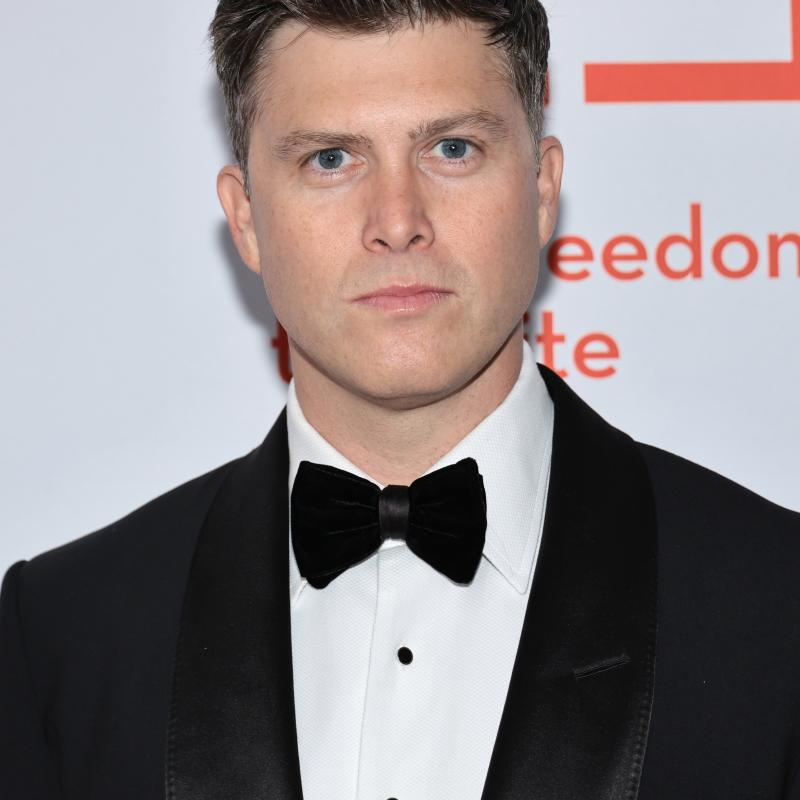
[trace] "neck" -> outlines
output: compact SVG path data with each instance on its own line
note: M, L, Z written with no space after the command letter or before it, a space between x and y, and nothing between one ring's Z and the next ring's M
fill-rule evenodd
M521 368L523 337L521 324L489 364L473 379L460 389L432 402L427 401L417 407L399 409L391 408L352 392L325 375L292 349L292 364L297 398L306 419L324 438L351 462L381 485L408 485L448 452L502 402L515 384Z

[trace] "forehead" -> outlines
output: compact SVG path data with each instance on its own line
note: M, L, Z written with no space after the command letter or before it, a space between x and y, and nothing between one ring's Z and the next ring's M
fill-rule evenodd
M485 27L473 21L459 19L447 22L434 22L414 27L406 26L390 33L327 32L292 21L281 26L272 34L259 88L259 116L270 130L322 122L359 124L359 114L366 114L372 124L388 123L405 114L410 119L421 114L457 112L465 108L486 108L506 116L523 115L522 105L508 78L506 57L498 48L485 43Z

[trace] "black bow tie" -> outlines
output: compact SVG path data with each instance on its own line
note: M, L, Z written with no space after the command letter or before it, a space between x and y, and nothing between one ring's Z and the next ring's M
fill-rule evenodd
M293 547L300 572L314 588L323 588L350 567L374 553L386 538L403 539L415 554L457 583L471 583L479 563L485 539L486 519L486 501L482 478L474 459L468 458L420 477L408 486L388 485L382 490L371 481L331 466L301 460L291 492L291 528Z

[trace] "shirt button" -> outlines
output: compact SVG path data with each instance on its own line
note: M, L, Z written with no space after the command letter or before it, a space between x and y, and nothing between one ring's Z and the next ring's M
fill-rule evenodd
M409 648L404 646L400 648L397 652L398 657L401 663L405 664L409 664L413 659L413 653ZM388 800L396 800L391 798Z

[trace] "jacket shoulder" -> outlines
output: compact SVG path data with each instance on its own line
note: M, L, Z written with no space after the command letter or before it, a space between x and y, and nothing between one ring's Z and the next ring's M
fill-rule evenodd
M719 523L725 521L735 528L748 527L756 523L763 529L765 525L770 529L782 531L791 537L797 538L800 547L800 513L792 511L770 501L747 488L724 476L685 458L653 446L637 442L638 447L646 463L653 487L657 505L661 513L678 514L700 521Z
M37 758L34 771L43 772L39 765L49 757L41 732L45 730L47 742L68 742L68 751L81 757L63 756L62 785L89 785L82 772L84 761L91 769L91 780L106 786L120 780L119 767L127 770L125 781L134 796L153 796L164 783L160 758L164 748L164 709L168 706L174 654L184 589L198 534L221 486L240 459L235 459L160 495L103 528L9 568L3 585L0 660L0 673L9 674L2 699L15 715L13 736L32 729L18 747L22 760ZM9 735L10 727L0 725L0 740Z
M181 484L152 499L113 522L72 541L37 555L25 564L25 573L28 582L41 580L50 583L57 575L69 573L70 578L81 577L80 573L122 563L131 558L138 559L163 557L164 551L184 547L200 527L218 489L233 466L241 459L237 458Z
M682 598L686 603L686 611L717 602L716 609L736 607L740 621L759 610L761 628L777 627L779 620L791 616L793 625L800 625L800 595L797 591L797 576L800 572L800 514L775 504L720 474L678 456L648 445L638 444L650 476L654 499L658 540L660 595L667 606Z
M682 797L719 796L710 787L721 785L717 777L734 775L724 796L756 797L765 786L770 797L785 796L796 757L797 710L800 706L800 595L797 577L800 572L800 515L773 503L718 473L655 447L638 445L649 473L655 509L658 562L657 580L658 624L653 718L647 748L642 796L659 797L665 781ZM745 769L732 769L732 765L746 765Z
M116 620L124 624L148 624L144 620L179 604L198 534L219 488L240 458L237 458L163 493L110 524L12 567L17 570L21 619L31 633L31 643L35 640L34 631L46 632L55 647L62 634L66 642L78 627L98 640L105 637L103 630Z

